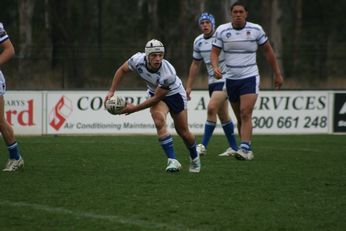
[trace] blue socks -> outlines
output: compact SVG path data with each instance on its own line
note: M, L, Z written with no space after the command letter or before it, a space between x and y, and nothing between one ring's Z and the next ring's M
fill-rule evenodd
M171 135L169 135L163 138L159 138L159 142L165 153L168 158L172 159L176 159L175 150L174 152L173 143L173 139ZM193 145L189 145L184 141L187 148L188 148L190 155L191 159L195 159L198 155L196 149L196 143L195 141Z
M191 146L185 142L185 144L189 151L191 159L194 160L198 155L196 148L196 140Z
M18 144L16 141L12 144L7 146L9 153L10 160L11 159L19 160L20 158L20 154Z
M168 158L172 159L176 159L176 158L173 146L173 139L171 135L169 135L163 138L159 138L159 142L165 153Z
M204 135L203 133L202 143L205 147L206 149L216 126L216 123L211 121L206 121L204 129Z
M234 126L232 121L231 120L227 122L222 124L222 127L226 136L227 139L230 146L233 150L237 151L238 149L237 143L234 134Z
M234 134L234 126L232 121L231 120L227 122L222 124L222 126L230 147L234 150L238 150L238 148L236 140ZM206 121L205 125L204 132L202 140L202 144L207 148L208 144L215 129L216 125L216 123L211 121Z

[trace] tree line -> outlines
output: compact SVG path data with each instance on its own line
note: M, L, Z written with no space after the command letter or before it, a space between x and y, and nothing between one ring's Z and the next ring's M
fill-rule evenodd
M218 25L229 21L229 7L235 0L115 0L2 0L0 4L1 14L0 18L11 38L16 50L16 57L3 68L10 89L107 89L115 70L136 51L143 51L146 41L156 37L166 45L166 58L174 64L178 74L184 81L187 77L192 54L192 44L195 37L200 33L197 23L198 17L204 10L213 14ZM323 86L323 82L344 77L346 68L344 64L346 59L345 44L346 31L342 29L345 22L343 11L346 7L346 1L339 0L329 3L319 0L276 0L254 1L242 1L247 5L249 12L248 21L261 24L268 35L277 55L286 80L297 83L294 87L314 88ZM263 78L271 79L271 71L263 57L259 54L258 61ZM124 87L134 89L142 87L141 79L128 77L124 81ZM203 70L196 88L206 88L206 78L205 70ZM333 88L343 88L337 82ZM264 87L271 87L270 82Z

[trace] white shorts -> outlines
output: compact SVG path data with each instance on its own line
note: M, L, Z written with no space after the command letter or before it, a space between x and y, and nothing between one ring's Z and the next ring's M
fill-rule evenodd
M0 70L0 96L3 96L5 94L6 90L6 84L4 76L2 72Z

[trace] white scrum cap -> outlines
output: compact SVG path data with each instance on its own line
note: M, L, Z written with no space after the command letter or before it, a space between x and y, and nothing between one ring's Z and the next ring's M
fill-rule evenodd
M149 41L146 43L145 50L146 58L148 61L148 58L151 53L162 52L164 53L165 51L164 45L159 40L153 39Z

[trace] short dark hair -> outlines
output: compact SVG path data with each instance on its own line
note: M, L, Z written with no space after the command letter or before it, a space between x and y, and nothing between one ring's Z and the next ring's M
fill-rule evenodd
M241 6L246 10L244 11L248 11L247 7L245 6L246 5L241 2L236 2L232 4L230 8L231 13L233 9L235 6Z

